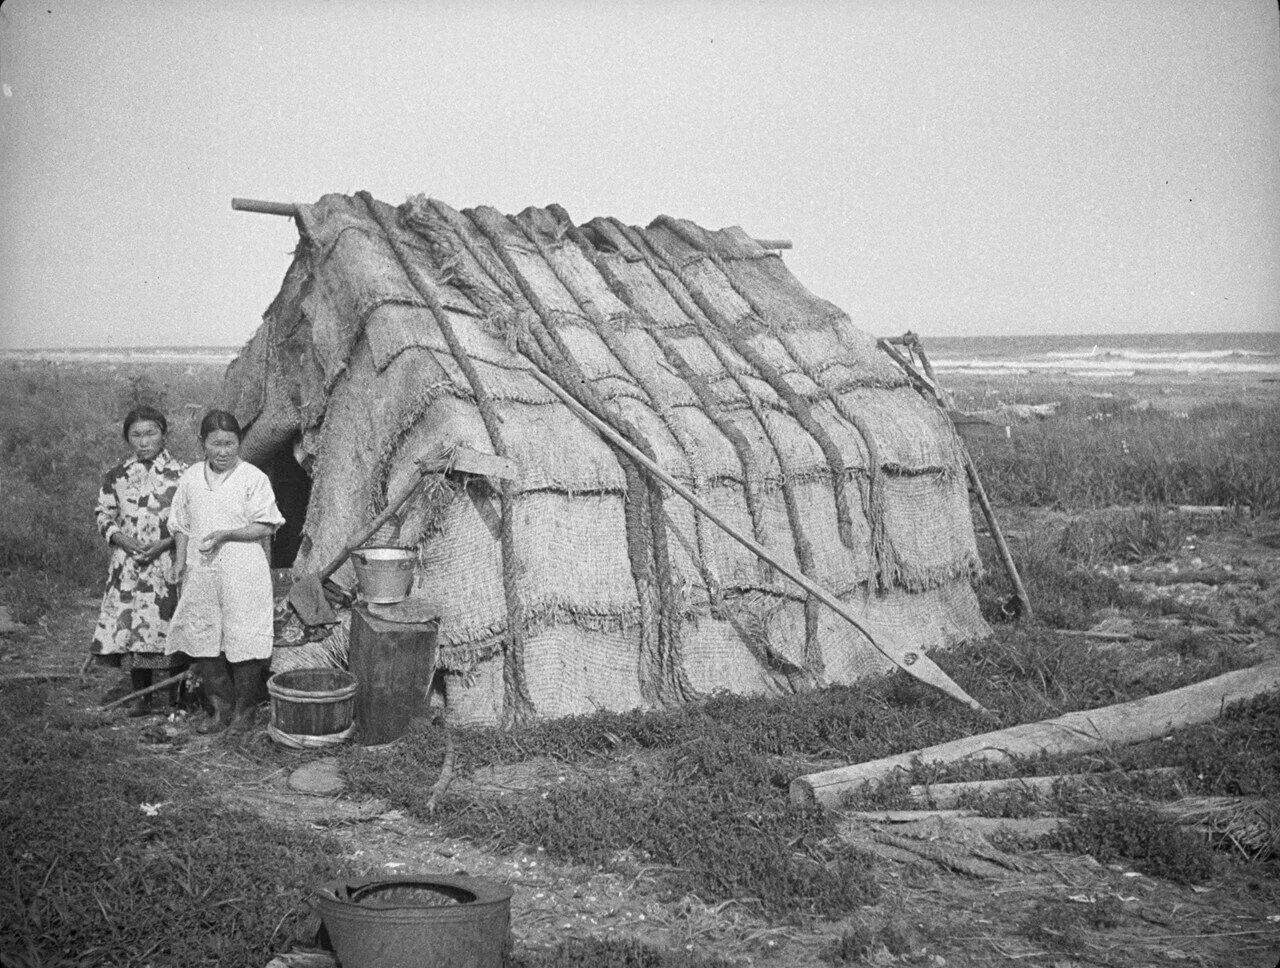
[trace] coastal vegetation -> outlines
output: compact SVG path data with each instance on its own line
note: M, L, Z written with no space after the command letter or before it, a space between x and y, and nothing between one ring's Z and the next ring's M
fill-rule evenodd
M603 713L502 730L449 730L439 721L420 721L408 739L377 755L344 749L343 769L357 796L375 796L434 836L505 855L527 851L570 869L622 877L663 903L737 912L745 926L726 950L673 943L671 933L556 938L517 946L515 965L724 966L773 957L773 944L791 944L788 964L929 963L925 954L968 946L977 965L1004 963L958 908L937 909L937 876L920 867L898 868L842 838L838 814L791 804L786 785L799 773L921 747L991 728L972 713L902 675L802 696L744 698L724 695L664 713ZM1223 534L1264 537L1280 531L1280 404L1215 404L1178 413L1107 405L1085 398L1065 400L1056 417L973 443L972 450L1038 612L1036 624L1018 623L987 535L981 538L988 571L977 591L995 636L936 657L947 674L1009 725L1150 695L1256 662L1257 639L1280 628L1264 587L1216 612L1194 597L1141 594L1124 571L1186 562L1189 545ZM36 682L2 687L0 781L13 792L1 808L0 951L17 967L123 964L261 965L266 953L308 936L306 890L333 875L369 873L373 859L327 831L269 820L219 802L217 778L199 757L160 755L106 717L79 712L86 694ZM170 416L170 445L179 456L194 457L191 418L216 400L221 373L214 367L150 366L144 371L7 362L0 377L0 597L12 618L50 634L51 647L84 654L63 618L100 587L106 560L90 514L100 472L120 456L119 418L134 403L157 404ZM1280 701L1274 694L1229 709L1217 723L1106 754L1015 765L1040 774L1094 771L1109 777L1099 790L974 801L983 816L1059 815L1065 823L1047 838L1003 845L1009 851L1080 853L1171 885L1238 891L1260 910L1280 901L1274 861L1247 858L1223 835L1193 833L1155 809L1183 796L1280 798ZM1052 892L1012 901L992 936L1068 957L1087 949L1104 964L1134 965L1152 925L1114 891L1087 907ZM261 742L235 751L237 769L264 778L310 757ZM1119 648L1103 639L1062 636L1118 615L1156 630ZM847 806L864 810L905 804L900 782L863 790ZM984 779L1001 770L919 768L911 782ZM452 748L455 783L439 803L430 794ZM1161 766L1176 770L1176 780L1134 780L1131 774ZM1188 517L1177 505L1224 505L1211 517ZM1263 942L1241 936L1240 954Z

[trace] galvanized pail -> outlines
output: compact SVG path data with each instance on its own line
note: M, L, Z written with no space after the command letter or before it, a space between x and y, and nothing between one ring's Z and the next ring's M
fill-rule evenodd
M371 603L384 604L399 602L406 598L412 584L417 553L415 549L391 547L364 547L351 552L360 593L364 600Z

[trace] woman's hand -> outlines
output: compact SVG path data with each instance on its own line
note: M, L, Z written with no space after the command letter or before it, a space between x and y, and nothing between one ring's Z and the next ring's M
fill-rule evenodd
M167 539L153 542L148 545L140 547L140 551L137 556L140 562L147 564L151 563L167 550L171 542Z
M141 542L121 531L117 531L111 538L112 543L121 548L130 557L137 558L144 553L145 547Z
M213 531L206 535L200 542L198 549L201 554L209 555L215 552L224 543L228 540L229 532L225 531Z

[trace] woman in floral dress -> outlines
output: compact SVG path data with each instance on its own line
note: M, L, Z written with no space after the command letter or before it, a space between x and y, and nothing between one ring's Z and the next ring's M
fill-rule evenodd
M172 662L165 649L169 620L173 614L177 595L172 580L174 540L168 529L170 506L185 465L170 455L165 446L167 420L157 409L143 406L131 410L123 422L124 439L133 449L133 455L105 474L96 504L97 528L112 550L105 594L90 650L98 663L119 667L126 661L135 691L150 685L157 672L165 677ZM144 716L151 711L150 694L130 707L129 716Z

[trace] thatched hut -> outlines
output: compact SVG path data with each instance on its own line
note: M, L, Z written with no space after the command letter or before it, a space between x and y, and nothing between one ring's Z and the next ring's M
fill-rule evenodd
M395 208L363 194L329 196L295 209L301 243L262 325L227 372L227 403L249 428L243 453L272 474L284 512L300 530L279 540L276 560L302 574L330 558L414 473L414 458L460 444L517 461L519 479L501 485L440 479L407 507L399 542L419 547L415 594L442 605L440 666L452 716L479 723L671 704L716 690L752 693L850 681L889 666L864 638L647 476L528 374L533 366L554 378L739 529L841 597L867 623L933 650L986 633L971 585L979 566L958 439L945 413L925 402L840 309L805 290L780 259L738 228L711 231L665 216L643 229L602 217L576 227L558 205L505 216L490 208L459 211L421 195Z

